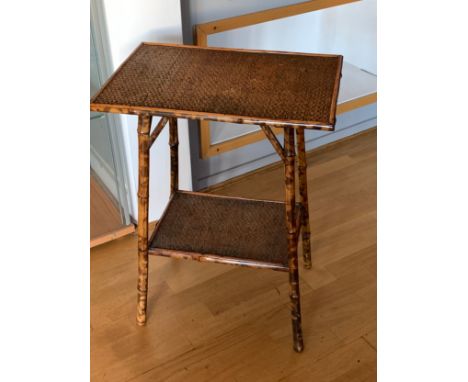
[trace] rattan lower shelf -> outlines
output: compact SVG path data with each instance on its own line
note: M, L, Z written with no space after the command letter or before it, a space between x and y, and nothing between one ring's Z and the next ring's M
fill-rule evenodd
M174 194L169 203L165 213L159 222L150 240L149 249L149 254L171 257L271 269L282 271L288 271L287 230L285 220L285 204L281 202L257 200L219 196L179 191ZM301 211L298 204L297 210Z

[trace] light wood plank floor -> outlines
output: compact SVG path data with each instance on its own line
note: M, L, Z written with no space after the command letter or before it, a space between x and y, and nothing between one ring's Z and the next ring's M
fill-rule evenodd
M376 381L376 128L309 154L308 162L309 192L313 254L313 270L300 269L305 351L299 355L292 350L291 327L288 303L288 277L285 273L154 257L150 257L148 322L145 328L135 324L137 257L135 233L91 250L91 376L93 381L310 381L318 382ZM283 196L283 166L271 166L211 191L219 194L282 200Z

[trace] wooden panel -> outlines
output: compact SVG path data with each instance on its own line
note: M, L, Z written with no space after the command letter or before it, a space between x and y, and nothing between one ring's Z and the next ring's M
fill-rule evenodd
M274 20L328 8L359 1L361 0L312 0L304 2L275 8L233 17L223 19L197 25L197 31L202 30L202 35L199 42L208 35L253 25Z
M372 104L377 102L377 94L376 92L367 95L350 100L338 105L337 110L337 114L345 113L364 106Z

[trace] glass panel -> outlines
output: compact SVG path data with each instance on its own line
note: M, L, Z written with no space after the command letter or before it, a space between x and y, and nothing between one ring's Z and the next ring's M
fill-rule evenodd
M210 126L210 144L216 144L228 141L228 140L233 139L252 132L260 130L258 126L254 125L240 124L221 122L214 122L209 122Z
M118 155L109 115L104 113L96 113L92 112L90 116L90 155L91 161L90 166L91 198L90 202L91 212L91 239L111 233L129 224L128 205L125 189L125 185L121 184L124 178L118 173L122 171L116 165L116 153ZM100 74L99 57L96 47L94 34L91 29L90 54L90 96L94 95L99 89L103 81Z

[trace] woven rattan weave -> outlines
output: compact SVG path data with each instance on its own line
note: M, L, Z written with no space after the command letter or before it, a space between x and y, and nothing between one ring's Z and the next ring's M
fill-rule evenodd
M281 202L262 201L197 194L181 192L177 192L173 197L164 215L159 223L154 239L150 244L150 251L154 248L215 255L267 263L276 264L286 270L288 266L287 245L287 230L284 217L285 205Z
M196 112L212 119L231 121L236 118L242 120L247 118L262 121L290 122L313 126L329 127L334 124L334 109L337 97L337 79L341 71L341 56L275 53L188 47L145 44L139 46L91 103L97 105L106 105L128 112L140 110L172 110L177 116L177 111Z

